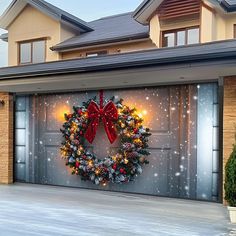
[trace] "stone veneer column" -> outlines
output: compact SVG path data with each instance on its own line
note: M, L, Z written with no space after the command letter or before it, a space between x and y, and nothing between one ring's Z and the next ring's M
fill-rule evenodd
M224 183L225 175L225 166L228 159L232 151L233 145L235 141L236 125L236 76L234 77L228 77L224 79L224 94L223 123L223 181Z
M13 97L10 93L0 92L0 101L3 100L4 104L0 104L0 184L9 184L13 182L13 149L14 151L13 142Z

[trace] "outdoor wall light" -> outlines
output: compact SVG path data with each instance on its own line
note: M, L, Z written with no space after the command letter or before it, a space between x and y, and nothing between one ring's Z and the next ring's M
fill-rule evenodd
M5 104L4 100L0 100L0 107L3 107Z

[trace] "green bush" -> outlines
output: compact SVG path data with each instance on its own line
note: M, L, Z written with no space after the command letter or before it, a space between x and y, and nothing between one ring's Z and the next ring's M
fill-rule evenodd
M225 191L225 199L231 207L236 207L236 144L234 144L233 149L233 150L225 167L225 183L224 187Z

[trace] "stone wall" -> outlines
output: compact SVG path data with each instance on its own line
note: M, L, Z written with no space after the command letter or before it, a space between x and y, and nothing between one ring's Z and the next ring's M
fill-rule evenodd
M224 171L226 163L232 151L232 148L235 141L236 125L236 77L228 77L224 79L224 105L223 112L224 110L223 117L223 181L225 176L225 171Z
M0 183L7 184L9 184L13 182L13 149L14 151L13 142L13 96L7 93L1 93L0 91L0 101L3 100L4 104L0 104Z

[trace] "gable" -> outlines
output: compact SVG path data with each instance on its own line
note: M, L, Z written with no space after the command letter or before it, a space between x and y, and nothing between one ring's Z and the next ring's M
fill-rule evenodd
M30 37L38 32L41 34L43 30L43 32L48 31L49 35L50 35L54 32L50 32L53 28L57 31L59 32L59 22L49 17L28 4L27 4L17 17L14 19L8 27L9 34L20 35L22 34L27 35Z
M5 29L7 30L9 26L21 12L26 6L27 4L30 5L39 11L53 19L59 21L64 24L71 28L79 30L81 32L89 32L94 30L88 25L88 23L82 20L77 17L70 14L50 4L43 0L13 0L12 2L0 18L0 28Z
M184 0L186 1L180 0L164 0L160 6L158 7L157 12L159 16L159 18L164 20L167 19L171 19L179 17L187 16L192 15L200 16L200 5L201 1L199 0Z
M150 17L159 9L159 13L163 18L165 14L169 18L175 18L178 12L179 15L183 14L187 15L192 14L200 14L200 10L198 10L198 5L202 2L208 5L212 8L218 10L223 13L228 12L236 12L236 4L234 0L230 1L231 0L202 0L204 1L196 0L197 1L191 0L144 0L133 13L133 16L136 21L142 24L147 25L149 24ZM177 7L177 11L175 13L175 11L176 6Z

